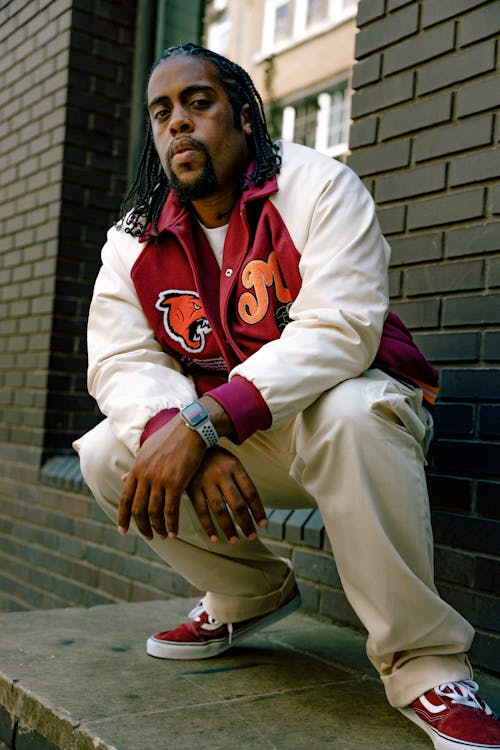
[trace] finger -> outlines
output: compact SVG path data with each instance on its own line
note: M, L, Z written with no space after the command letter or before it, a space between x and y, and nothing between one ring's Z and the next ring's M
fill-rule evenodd
M169 538L174 538L178 535L179 517L180 496L175 494L169 495L165 498L165 507L164 509L167 526L167 534Z
M167 530L165 520L165 514L164 510L165 502L165 496L162 488L156 488L151 491L149 499L149 511L148 513L151 526L161 537L166 538L167 536Z
M232 517L228 509L228 499L220 491L216 494L214 490L211 490L210 496L207 500L209 506L219 526L227 539L231 543L236 543L238 540L238 533Z
M148 539L153 538L148 512L150 489L149 484L142 481L137 481L129 475L124 493L126 497L128 524L132 516L139 532Z
M267 526L267 514L257 489L255 485L243 467L239 467L234 473L234 479L240 492L251 512L255 521L259 527L263 528Z
M148 490L140 493L136 492L132 506L132 515L138 530L145 538L149 540L153 539L153 534L149 517L148 506L149 508L149 488Z
M227 481L224 485L224 495L227 503L231 509L236 520L244 535L249 539L254 539L256 536L255 526L246 501L242 496L237 485L233 482Z
M125 486L121 495L120 499L118 515L118 528L121 534L127 533L130 523L132 505L136 487L136 483L129 474L126 480Z
M203 492L199 490L190 489L188 491L188 495L203 529L210 540L215 542L219 539L218 534L211 515L209 511L208 502Z

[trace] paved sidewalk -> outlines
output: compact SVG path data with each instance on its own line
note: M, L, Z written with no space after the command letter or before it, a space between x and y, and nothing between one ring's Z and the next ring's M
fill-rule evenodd
M428 737L387 705L380 681L364 655L364 638L357 633L296 613L218 658L199 661L163 661L146 656L145 641L150 632L173 626L183 619L192 602L177 598L166 601L4 614L0 618L0 749L41 750L186 750L199 747L217 750L398 750L432 750ZM500 681L484 675L482 694L498 709L500 705Z

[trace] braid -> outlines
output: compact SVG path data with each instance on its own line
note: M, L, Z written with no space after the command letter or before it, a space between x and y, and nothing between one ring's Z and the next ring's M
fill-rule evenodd
M248 104L252 129L249 145L254 161L254 169L242 183L242 190L247 189L250 184L261 185L279 172L281 164L278 145L273 142L268 131L263 103L260 95L247 72L237 64L212 51L193 43L188 43L166 49L152 68L150 75L165 60L175 56L186 56L201 57L211 62L216 68L233 110L235 126L240 127L239 118L243 104ZM135 236L140 236L146 225L152 223L155 232L159 231L157 224L161 210L170 191L169 181L163 169L154 143L151 126L148 119L145 141L134 182L122 205L122 217L117 223L118 228L124 227L125 231ZM126 208L132 204L131 212L125 217Z

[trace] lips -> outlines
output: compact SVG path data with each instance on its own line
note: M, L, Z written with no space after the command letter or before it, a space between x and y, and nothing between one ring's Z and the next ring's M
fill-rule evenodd
M176 139L170 144L169 151L169 159L170 159L179 154L187 152L199 151L200 148L197 142L193 139L189 137L184 136Z

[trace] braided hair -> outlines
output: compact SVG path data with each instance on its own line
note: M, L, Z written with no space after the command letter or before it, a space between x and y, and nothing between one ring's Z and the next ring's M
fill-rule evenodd
M187 43L166 49L151 69L150 75L165 60L175 56L201 57L212 63L226 92L233 110L235 126L240 128L240 113L244 104L248 104L252 129L248 142L254 161L254 166L250 175L242 175L241 190L247 189L250 183L261 185L278 173L282 164L278 145L273 142L268 131L264 109L261 97L247 72L237 64L218 54L194 43ZM134 182L122 205L123 215L116 225L134 236L140 236L147 224L152 224L154 231L158 233L158 220L161 210L170 191L170 184L161 164L154 142L151 125L148 120L144 145ZM132 204L131 212L125 217L126 208Z

